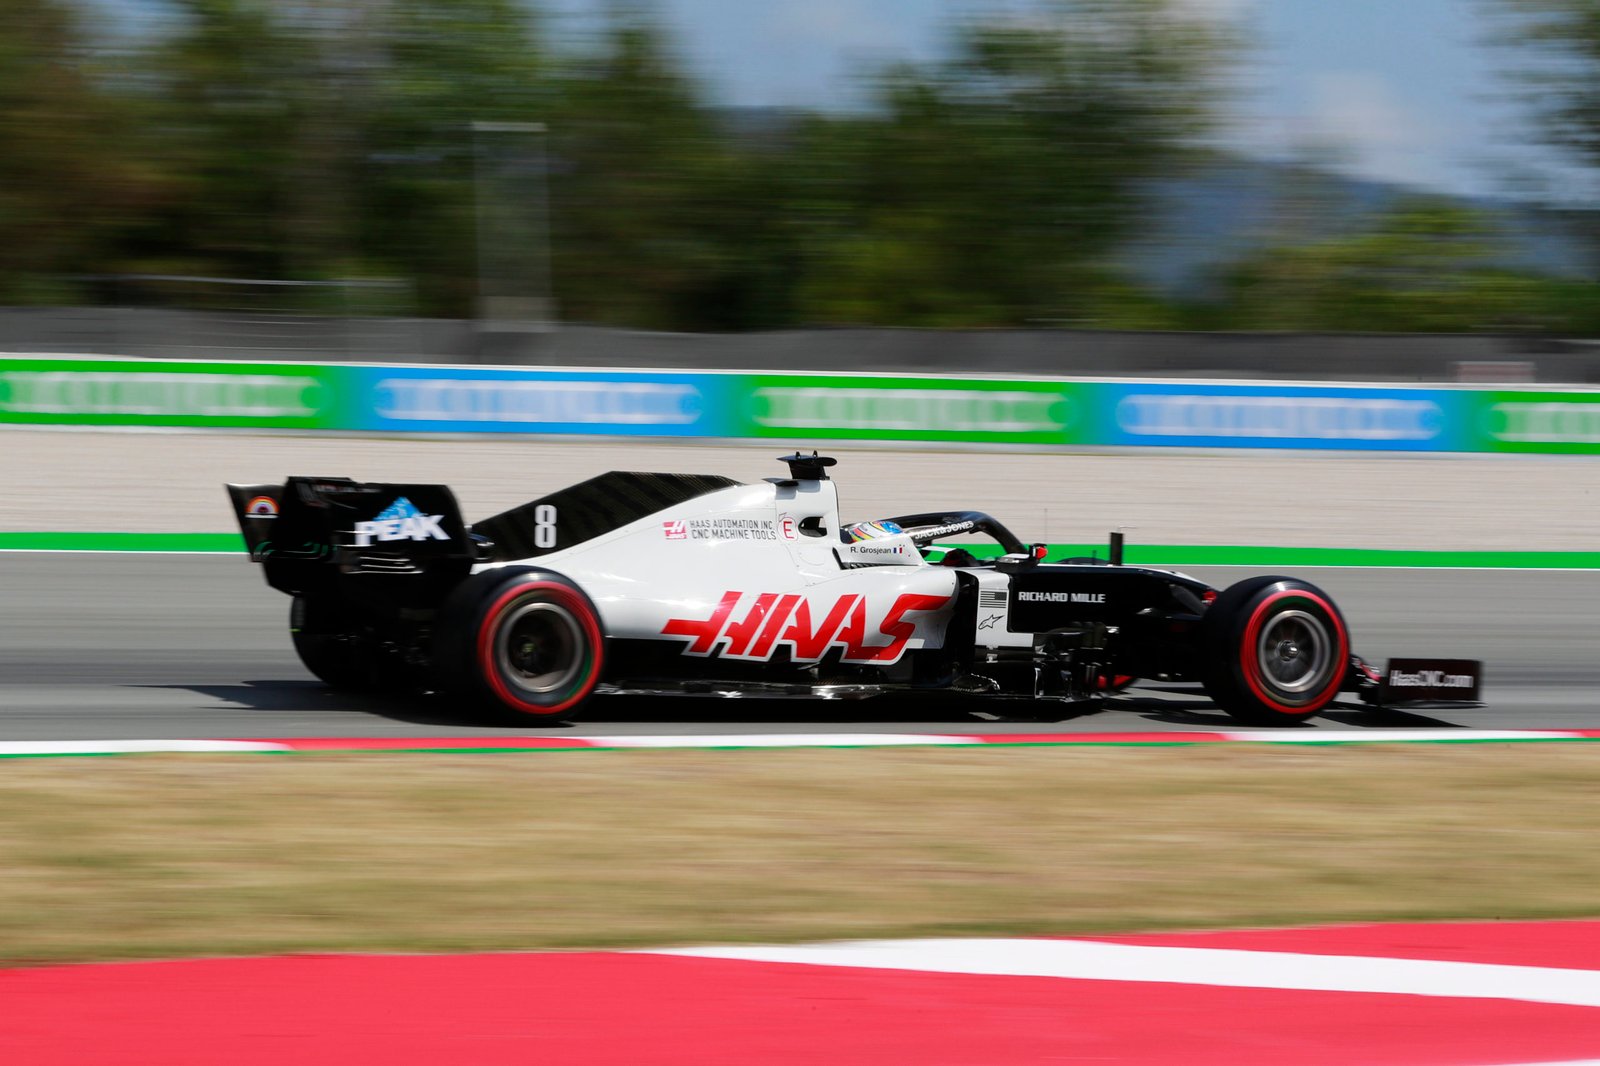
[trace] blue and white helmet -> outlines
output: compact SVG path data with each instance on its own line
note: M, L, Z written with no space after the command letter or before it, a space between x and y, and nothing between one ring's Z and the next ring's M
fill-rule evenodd
M851 543L902 534L904 530L897 523L890 521L864 521L851 526L847 531L847 540Z

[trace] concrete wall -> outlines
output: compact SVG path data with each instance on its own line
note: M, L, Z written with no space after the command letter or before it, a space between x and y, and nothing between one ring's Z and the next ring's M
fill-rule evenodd
M547 332L486 331L465 320L339 317L107 308L0 308L0 352L69 353L175 358L408 362L472 362L556 366L1015 373L1072 376L1188 376L1335 380L1600 382L1600 346L1591 342L1482 335L1386 335L1206 334L1036 330L821 329L721 335L651 333L569 325Z

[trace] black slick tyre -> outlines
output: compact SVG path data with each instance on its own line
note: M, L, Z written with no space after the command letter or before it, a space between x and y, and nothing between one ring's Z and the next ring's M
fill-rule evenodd
M605 663L605 640L598 612L583 590L565 577L550 571L519 567L489 570L467 579L452 593L440 613L434 632L434 661L440 689L501 721L519 724L555 724L571 720L598 685Z
M294 596L290 613L290 634L295 651L305 667L314 675L332 688L344 691L361 691L374 687L374 671L371 651L355 634L352 621L336 602L327 597Z
M1330 597L1314 585L1287 577L1258 577L1239 582L1222 592L1206 612L1203 633L1205 663L1202 679L1207 695L1233 718L1250 725L1269 726L1295 725L1314 716L1334 700L1348 672L1350 642L1346 623Z

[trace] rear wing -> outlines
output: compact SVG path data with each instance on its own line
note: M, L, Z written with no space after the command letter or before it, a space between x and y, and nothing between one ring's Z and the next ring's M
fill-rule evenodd
M292 595L314 595L353 580L369 584L376 577L405 578L412 589L399 595L391 582L383 582L385 597L411 602L433 599L468 573L478 555L452 491L444 485L369 483L334 477L290 477L282 484L228 484L227 491L252 561L262 563L268 584Z

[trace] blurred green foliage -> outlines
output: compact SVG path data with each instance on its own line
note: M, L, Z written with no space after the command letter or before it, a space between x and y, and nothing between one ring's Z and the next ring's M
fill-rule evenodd
M0 302L45 303L68 299L73 295L60 276L93 263L114 242L113 233L120 218L145 209L159 175L142 160L129 154L126 126L128 111L93 69L79 9L60 0L0 0Z
M1508 48L1515 64L1511 71L1523 99L1538 122L1532 129L1536 136L1571 153L1579 162L1600 167L1600 4L1594 0L1480 0L1489 21L1489 40Z
M1226 299L1221 302L1231 328L1254 330L1425 332L1514 331L1593 328L1593 314L1587 308L1590 286L1519 273L1501 265L1501 238L1487 218L1471 209L1446 200L1418 196L1378 213L1353 232L1286 246L1269 246L1233 266L1225 279Z
M963 26L950 59L930 69L903 67L885 78L873 113L821 124L809 155L829 165L837 177L817 189L806 229L810 252L799 298L807 318L892 325L964 326L1092 318L1104 283L1102 264L1138 219L1142 186L1173 160L1184 143L1207 130L1219 105L1232 45L1212 23L1179 19L1165 0L1089 0L1059 5L1040 23Z
M478 196L523 196L548 231L548 278L562 319L656 329L741 330L824 324L1361 330L1593 329L1590 285L1511 271L1490 223L1457 204L1403 203L1341 234L1275 240L1218 273L1207 300L1180 303L1145 288L1110 264L1131 236L1148 236L1152 180L1180 174L1223 112L1241 44L1218 20L1193 17L1177 0L1041 0L1028 16L954 22L945 58L877 73L867 108L847 113L770 115L756 128L709 102L648 6L618 2L581 46L552 43L536 7L521 0L167 0L163 16L125 40L92 30L87 0L0 0L0 302L118 301L129 293L94 279L145 274L299 280L396 279L368 309L460 317L475 313L484 266ZM536 152L500 150L518 189L485 182L473 123L542 123Z

